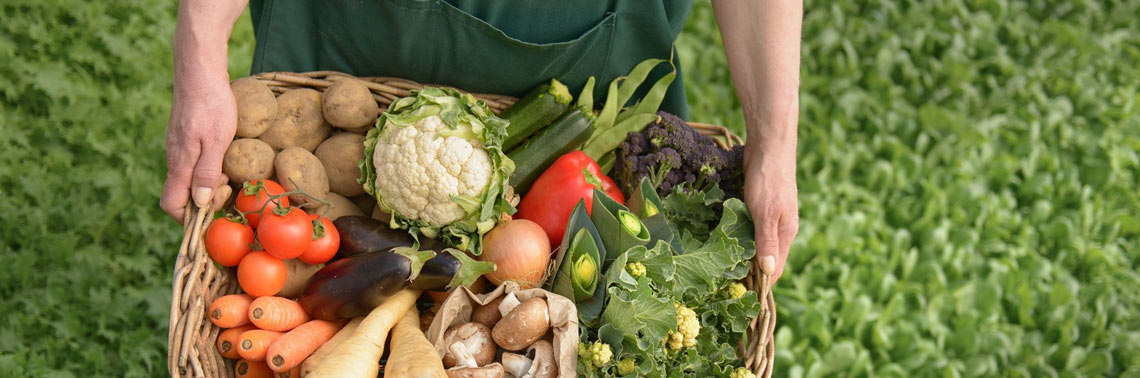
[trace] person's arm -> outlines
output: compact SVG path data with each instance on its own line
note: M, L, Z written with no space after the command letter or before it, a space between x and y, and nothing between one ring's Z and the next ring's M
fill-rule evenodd
M747 139L745 147L745 199L755 222L757 254L762 264L776 264L776 279L782 274L790 245L798 230L798 205L796 179L796 158L802 1L719 0L713 2L715 16L720 28L729 67L747 125Z
M224 153L236 130L236 105L229 85L227 51L227 43L234 25L248 1L183 0L179 2L177 24L173 40L174 71L172 108L168 123L166 141L168 173L160 202L161 208L181 223L188 200L192 195L196 204L205 205L213 198L213 189L222 184L221 164Z

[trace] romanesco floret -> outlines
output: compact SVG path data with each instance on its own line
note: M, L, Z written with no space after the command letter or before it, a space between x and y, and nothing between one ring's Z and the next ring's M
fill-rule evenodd
M628 359L623 359L619 361L617 365L618 369L618 373L621 375L626 375L633 374L636 368L636 364L634 360L626 358Z
M730 299L738 299L742 297L746 294L747 290L744 285L738 282L734 282L725 288L725 295Z
M592 343L586 343L580 342L578 348L578 358L579 362L585 365L587 369L594 369L599 368L609 363L613 356L612 350L608 344L596 341Z
M738 367L730 374L730 378L755 378L755 374L747 369L743 367Z
M667 342L670 348L674 350L679 350L683 348L690 348L694 347L696 343L696 339L699 334L700 328L699 320L695 312L691 309L677 302L674 303L677 313L676 317L677 325L677 331L670 331L668 335Z
M599 367L606 365L611 361L613 355L611 347L607 344L596 341L590 346L590 353L592 360L591 362L594 366Z
M628 273L635 278L643 276L646 274L646 268L644 264L640 262L632 262L627 264L625 268Z

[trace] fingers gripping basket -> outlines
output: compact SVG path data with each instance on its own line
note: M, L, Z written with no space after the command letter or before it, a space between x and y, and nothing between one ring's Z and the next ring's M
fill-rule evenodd
M218 200L207 208L201 208L190 202L183 220L184 233L175 264L168 345L168 368L172 376L207 377L234 377L234 362L221 357L214 345L221 330L207 319L206 309L217 297L240 292L233 268L222 268L211 261L204 247L203 236L212 218L211 214L219 210ZM758 256L744 284L761 295L763 305L759 316L750 325L749 338L739 341L738 350L747 367L759 377L769 378L772 374L773 336L776 319L776 306L771 293L771 278L775 268L769 264L761 264ZM338 78L350 77L343 73L328 71L303 73L272 72L253 76L265 83L277 94L296 88L311 88L322 92ZM410 91L422 88L423 84L399 78L377 77L363 79L382 109L398 98L410 95ZM690 122L692 127L716 140L717 144L726 149L742 143L741 138L720 126ZM473 93L497 114L512 105L518 100L508 96Z

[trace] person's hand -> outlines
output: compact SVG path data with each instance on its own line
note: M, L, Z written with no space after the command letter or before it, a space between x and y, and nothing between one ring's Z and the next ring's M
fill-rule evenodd
M162 209L181 223L188 200L191 196L197 205L206 206L214 196L214 189L223 183L222 162L225 151L236 133L236 104L228 83L228 75L224 70L220 73L195 75L189 73L175 78L173 103L167 130L166 142L168 171L160 203Z
M774 143L750 142L745 145L745 182L743 190L744 198L754 221L758 261L763 265L771 265L774 259L775 272L773 282L783 274L791 243L797 233L799 226L798 199L798 190L796 182L796 141Z

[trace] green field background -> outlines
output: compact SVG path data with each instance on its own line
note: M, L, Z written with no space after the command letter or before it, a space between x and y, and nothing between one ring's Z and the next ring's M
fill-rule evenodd
M807 1L805 7L798 170L802 227L776 291L780 314L776 340L776 376L947 377L1059 377L1140 376L1140 82L1140 1ZM165 167L163 140L171 99L171 42L177 7L173 1L92 2L0 0L0 297L0 377L164 376L171 275L181 229L157 207ZM744 131L710 5L703 0L696 4L678 44L694 119ZM248 16L243 17L232 35L230 69L233 78L246 75L253 44Z

